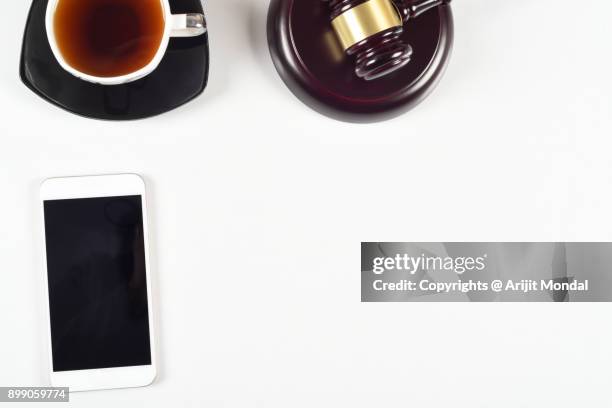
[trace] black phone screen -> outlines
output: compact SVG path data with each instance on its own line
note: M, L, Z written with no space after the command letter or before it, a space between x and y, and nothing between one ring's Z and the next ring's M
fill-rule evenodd
M142 196L120 196L114 197L52 200L44 201L44 213L53 371L64 371L147 365L151 365L151 355L143 226Z

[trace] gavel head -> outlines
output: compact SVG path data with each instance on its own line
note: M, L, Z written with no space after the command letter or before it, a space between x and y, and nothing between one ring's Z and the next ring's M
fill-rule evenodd
M411 19L438 5L450 2L450 0L322 0L327 3L330 10L330 21L342 47L348 55L355 57L355 72L357 76L366 80L373 80L389 74L401 68L410 62L413 51L412 47L401 38L406 23Z
M401 68L410 62L412 54L412 47L403 41L400 37L403 32L403 19L392 0L322 0L328 3L330 10L330 18L332 26L344 51L355 58L355 73L358 77L368 80L373 80L384 76Z

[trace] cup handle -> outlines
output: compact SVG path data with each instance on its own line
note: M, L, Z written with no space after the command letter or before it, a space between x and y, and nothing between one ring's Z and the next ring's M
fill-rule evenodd
M188 14L180 14L172 15L172 24L171 37L193 37L201 35L207 32L207 26L204 14L196 13L190 13Z

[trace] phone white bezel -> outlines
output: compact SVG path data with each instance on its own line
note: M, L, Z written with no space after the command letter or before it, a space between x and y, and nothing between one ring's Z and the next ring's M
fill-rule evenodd
M149 257L149 246L147 206L144 180L136 174L110 175L70 177L51 178L43 181L40 188L41 208L43 216L42 228L44 263L44 272L45 314L47 322L47 339L49 360L50 382L52 386L70 387L70 391L78 391L148 386L156 379L156 360L151 275ZM82 370L55 372L53 366L51 339L51 329L48 286L48 275L46 257L46 241L44 227L44 201L52 200L102 197L123 196L140 195L142 199L143 229L147 290L151 365Z

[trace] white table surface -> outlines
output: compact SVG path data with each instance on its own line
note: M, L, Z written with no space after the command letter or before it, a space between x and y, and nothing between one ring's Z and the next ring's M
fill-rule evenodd
M612 178L612 60L611 3L598 0L459 0L454 3L456 34L454 54L446 75L432 96L413 111L397 119L372 125L353 125L330 120L303 106L280 81L270 60L265 39L266 0L207 0L212 64L208 90L193 103L153 119L126 123L94 121L67 114L38 98L18 81L18 60L28 0L2 3L0 84L0 385L44 385L46 380L40 223L37 201L39 181L50 176L136 172L145 176L149 186L161 373L156 383L149 388L72 394L72 406L106 407L115 402L137 406L249 407L602 407L611 405L612 329L609 304L360 304L360 241L500 241L611 240Z

